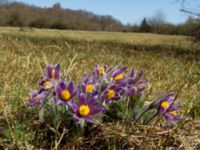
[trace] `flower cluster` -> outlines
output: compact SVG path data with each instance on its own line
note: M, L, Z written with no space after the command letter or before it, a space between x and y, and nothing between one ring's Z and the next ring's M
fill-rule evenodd
M105 110L109 109L109 104L118 102L119 101L126 101L129 97L133 97L141 94L145 91L145 86L148 81L142 79L143 72L135 73L135 69L131 69L127 74L127 67L120 68L119 66L115 67L110 67L106 65L97 65L93 71L89 74L84 75L82 82L76 84L72 81L66 81L62 75L60 70L60 66L58 63L56 66L52 65L48 65L45 69L42 78L39 83L40 89L32 92L29 101L29 105L34 106L39 106L43 107L46 102L51 101L51 104L55 106L62 105L66 106L66 109L71 112L73 118L79 121L83 121L94 122L94 116L101 113ZM176 115L176 111L178 108L178 106L172 106L173 95L168 95L160 101L158 109L161 114L162 112L169 122L174 123L173 121L180 118Z

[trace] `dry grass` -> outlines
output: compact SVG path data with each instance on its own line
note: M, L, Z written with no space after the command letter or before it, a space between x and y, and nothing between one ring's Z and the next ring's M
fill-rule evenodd
M120 45L120 42L131 44L137 43L144 44L148 46L160 44L172 49L172 51L176 51L172 45L183 47L190 52L192 43L186 37L174 36L168 36L148 34L122 33L95 32L75 31L41 30L38 29L33 32L21 32L16 28L0 28L0 58L0 103L1 113L2 127L9 127L7 135L9 136L0 138L0 144L2 148L30 149L34 149L39 147L35 138L36 133L32 117L33 109L25 109L29 94L29 90L37 87L37 82L46 64L50 63L53 64L60 63L66 77L70 80L80 81L82 74L89 71L98 64L118 65L119 64L134 67L137 71L144 70L144 78L149 80L149 84L146 93L146 100L151 101L157 94L172 91L179 93L178 98L183 107L182 114L186 116L182 124L189 119L196 120L199 118L200 94L200 62L193 53L189 53L191 59L185 59L185 57L179 57L172 53L168 54L164 53L156 52L152 49L147 52L142 50L135 51L132 47L126 47L126 45ZM157 137L153 138L146 146L151 146L152 149L163 146L168 148L167 140L174 142L178 141L177 147L179 148L181 140L174 135L180 130L184 137L184 129L191 125L186 126L180 125L179 130L169 135L164 133L164 139L162 135L157 134ZM126 138L121 138L115 139L116 135L112 136L107 143L111 150L116 144L116 140L124 140L134 140L138 135L135 132ZM112 135L109 128L102 125L99 130L107 132L106 136ZM140 145L141 139L139 138L139 143L129 142L133 147ZM55 38L63 38L58 43L51 40ZM101 40L109 42L107 43L99 43ZM143 134L144 129L139 134ZM160 132L164 132L162 128ZM38 38L40 40L34 40ZM100 131L97 135L101 133Z

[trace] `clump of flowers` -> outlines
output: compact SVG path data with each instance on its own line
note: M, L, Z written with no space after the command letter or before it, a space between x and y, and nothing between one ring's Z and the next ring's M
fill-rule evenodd
M36 106L40 107L40 119L44 119L44 115L52 112L56 113L52 116L57 117L59 110L76 122L76 121L82 125L80 126L84 126L86 121L87 122L104 121L104 114L110 111L110 117L117 114L119 110L122 114L122 119L127 119L128 116L131 122L132 121L136 123L139 122L143 115L149 111L149 110L156 109L157 111L155 116L163 115L168 121L170 123L174 125L176 123L173 121L181 119L177 114L177 110L181 107L174 105L175 98L174 94L170 93L160 99L158 99L147 106L141 97L144 97L145 87L148 81L143 79L142 80L143 72L136 73L133 67L127 74L127 67L120 68L119 66L114 67L110 67L106 65L97 65L91 73L84 75L82 82L76 84L75 82L66 80L62 75L60 69L60 65L58 64L56 65L48 65L45 69L41 79L39 82L40 89L32 91L30 96L29 103L30 106ZM112 112L112 108L116 107L117 108L123 106L123 108ZM153 119L154 117L148 117Z

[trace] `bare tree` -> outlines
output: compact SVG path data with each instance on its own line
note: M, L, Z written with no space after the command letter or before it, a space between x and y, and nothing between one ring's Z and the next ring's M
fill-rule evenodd
M156 12L155 12L154 16L148 19L149 24L153 26L159 26L165 23L166 23L166 17L165 13L161 10L160 10Z

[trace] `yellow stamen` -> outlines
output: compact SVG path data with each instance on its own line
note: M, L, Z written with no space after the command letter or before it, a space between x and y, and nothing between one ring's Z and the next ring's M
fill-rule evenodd
M114 97L115 95L115 91L113 90L109 90L107 94L106 95L107 98L110 99Z
M161 108L162 106L166 111L168 109L170 105L169 102L165 101L164 100L161 104Z
M176 116L177 114L175 109L174 111L170 111L169 114L172 114L170 115Z
M52 69L52 78L56 77L55 76L55 69Z
M104 67L99 67L98 71L100 75L101 74L102 75L105 71Z
M90 112L90 107L87 105L81 105L79 108L79 114L82 116L87 116Z
M87 86L86 84L86 91L87 93L91 93L94 89L94 86L92 84L88 84Z
M114 81L119 80L124 78L124 74L122 73L120 74L119 74L112 79L116 80Z
M71 96L70 92L66 89L64 90L60 93L60 95L61 99L65 101L68 101L69 100Z
M47 80L47 81L44 82L44 86L47 87L51 84L51 82Z

